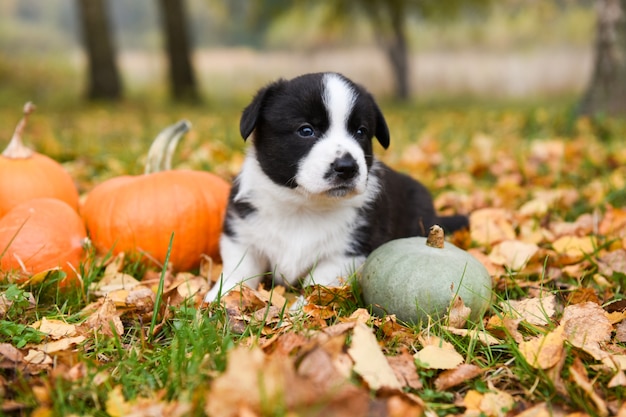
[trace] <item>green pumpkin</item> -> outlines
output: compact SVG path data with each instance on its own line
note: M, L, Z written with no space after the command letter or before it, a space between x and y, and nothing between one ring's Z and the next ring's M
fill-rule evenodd
M470 320L475 322L479 320L490 306L492 291L492 283L490 275L482 264L470 254L448 242L443 243L443 230L438 226L432 226L430 238L416 237L393 240L379 247L369 255L363 267L359 281L364 300L377 315L395 314L400 320L414 324L427 323L429 317L436 321L444 317L455 296L459 296L467 307L471 309Z

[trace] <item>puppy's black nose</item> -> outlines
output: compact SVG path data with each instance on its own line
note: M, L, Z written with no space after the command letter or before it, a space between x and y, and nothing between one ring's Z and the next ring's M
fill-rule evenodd
M358 172L359 168L356 160L349 154L345 154L336 160L331 164L332 169L334 170L338 177L344 180L348 180L354 178Z

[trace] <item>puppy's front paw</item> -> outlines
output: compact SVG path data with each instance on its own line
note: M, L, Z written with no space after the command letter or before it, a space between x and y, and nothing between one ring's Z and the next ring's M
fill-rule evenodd
M220 299L226 294L222 290L222 286L220 282L218 282L208 291L204 298L204 303L211 303Z
M303 308L308 304L307 300L303 295L299 295L290 307L289 310L292 315L295 315L301 313Z

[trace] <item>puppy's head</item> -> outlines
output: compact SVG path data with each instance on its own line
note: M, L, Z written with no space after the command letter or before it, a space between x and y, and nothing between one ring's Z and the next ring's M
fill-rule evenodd
M245 140L252 134L256 156L264 173L277 184L294 189L307 195L320 195L339 197L362 193L366 190L368 172L373 162L372 140L375 136L385 149L389 144L389 131L383 115L372 97L366 90L338 73L317 73L304 75L291 80L280 80L261 89L243 112L240 123L240 133Z

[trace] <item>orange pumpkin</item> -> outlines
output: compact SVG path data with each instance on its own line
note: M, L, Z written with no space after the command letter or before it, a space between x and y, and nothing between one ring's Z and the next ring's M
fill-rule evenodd
M172 233L174 237L169 261L177 271L186 271L199 266L202 254L218 258L218 244L230 187L228 183L219 177L208 172L188 170L169 170L172 156L177 143L191 125L185 120L165 129L155 140L150 149L145 174L140 176L123 176L110 179L95 187L88 195L81 209L92 243L99 252L106 253L110 251L114 254L121 252L142 254L162 265L165 259Z
M65 202L52 198L35 198L19 204L13 208L0 219L0 270L21 281L32 275L54 268L59 268L67 274L67 279L71 280L77 276L78 267L84 253L84 245L86 237L86 232L84 224L77 212Z
M28 116L35 108L31 103L27 103L24 108L24 116L17 125L15 132L9 144L0 157L0 218L12 208L22 202L39 197L51 197L64 201L71 206L74 210L78 210L78 203L79 199L76 187L69 173L56 161L44 155L35 152L23 145L22 140L22 135Z

